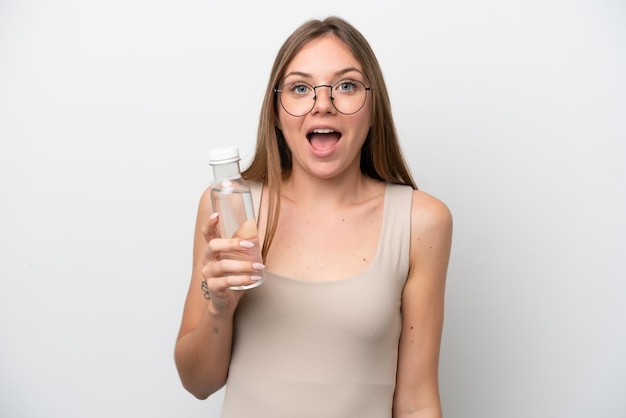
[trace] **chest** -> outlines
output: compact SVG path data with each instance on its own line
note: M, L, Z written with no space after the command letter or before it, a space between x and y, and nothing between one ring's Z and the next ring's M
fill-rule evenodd
M362 204L330 213L306 212L288 204L282 207L278 226L271 250L265 263L270 270L279 275L307 280L326 280L341 279L354 276L364 271L370 264L376 254L380 237L383 214L383 205L382 198Z

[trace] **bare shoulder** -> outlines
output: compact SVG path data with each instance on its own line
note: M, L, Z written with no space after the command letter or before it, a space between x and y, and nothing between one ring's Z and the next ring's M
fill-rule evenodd
M434 229L445 231L452 228L452 215L450 210L444 202L433 196L423 191L415 190L413 193L412 216L412 229L415 231L426 231Z
M212 212L210 196L211 186L207 186L204 190L200 196L199 201L199 215L202 215L208 217Z
M203 247L204 243L203 230L210 216L213 212L211 203L210 198L210 191L211 187L209 186L204 190L200 196L197 209L195 228L195 236L194 241L197 246Z
M412 208L411 223L411 263L414 268L418 264L423 267L432 263L446 265L450 254L452 238L453 220L451 212L447 205L437 198L423 191L414 191Z

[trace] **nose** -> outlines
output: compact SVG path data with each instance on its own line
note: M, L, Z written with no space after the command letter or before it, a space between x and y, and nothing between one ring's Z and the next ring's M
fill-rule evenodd
M332 85L319 85L314 87L313 88L315 93L314 100L314 111L324 112L334 112L335 108L334 107L332 93ZM320 88L329 88L328 95L322 93L320 96L318 89Z

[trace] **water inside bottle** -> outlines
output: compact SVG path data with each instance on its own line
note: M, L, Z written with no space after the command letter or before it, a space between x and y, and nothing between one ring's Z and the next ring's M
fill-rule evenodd
M214 188L211 192L211 198L214 212L220 213L220 220L219 225L220 235L225 238L231 238L238 229L242 225L249 219L255 220L252 197L249 191L240 189L232 189L228 190L224 188Z

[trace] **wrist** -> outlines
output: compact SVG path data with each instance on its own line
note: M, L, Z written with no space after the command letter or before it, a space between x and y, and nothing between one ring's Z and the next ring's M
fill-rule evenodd
M230 308L222 306L217 307L213 300L208 300L207 307L205 313L210 318L214 321L225 321L232 322L234 315L235 308Z

